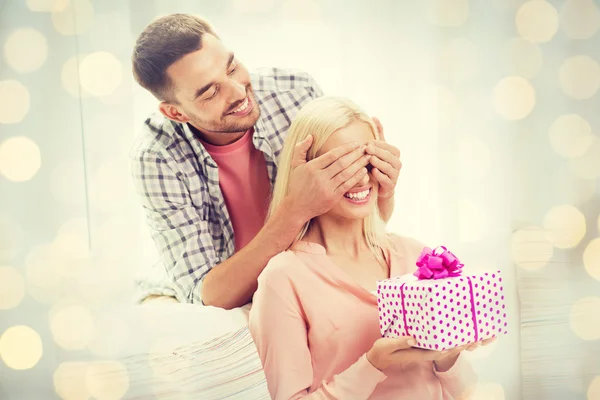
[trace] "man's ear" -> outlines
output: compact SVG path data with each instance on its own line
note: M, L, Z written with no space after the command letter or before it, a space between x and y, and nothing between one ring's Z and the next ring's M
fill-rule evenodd
M190 120L188 116L184 114L180 111L179 107L171 103L165 101L161 101L159 105L159 109L162 114L167 118L176 122L185 123L189 122Z

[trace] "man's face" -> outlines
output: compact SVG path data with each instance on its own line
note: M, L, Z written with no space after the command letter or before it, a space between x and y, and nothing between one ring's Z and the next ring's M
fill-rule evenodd
M161 105L161 109L170 117L170 112L175 112L180 122L188 122L205 135L207 140L216 144L224 144L235 140L240 132L244 132L254 126L260 114L259 108L252 90L249 72L216 37L206 34L203 38L202 49L186 55L168 68L167 73L175 89L175 98L179 104L171 104Z

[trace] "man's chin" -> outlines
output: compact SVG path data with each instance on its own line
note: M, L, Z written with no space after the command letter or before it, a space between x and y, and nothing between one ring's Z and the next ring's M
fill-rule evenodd
M260 116L260 109L257 108L249 114L245 116L241 117L231 115L227 115L223 118L223 122L230 127L226 131L233 132L238 132L243 130L247 130L251 128L255 125L258 120Z

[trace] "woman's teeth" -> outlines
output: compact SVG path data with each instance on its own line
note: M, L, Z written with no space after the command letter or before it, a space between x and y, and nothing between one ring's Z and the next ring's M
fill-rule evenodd
M235 113L243 111L247 108L249 103L248 98L247 96L246 98L242 104L237 108L230 113Z
M356 200L364 200L368 195L370 191L370 189L366 189L366 190L359 192L351 193L347 193L346 192L345 197Z

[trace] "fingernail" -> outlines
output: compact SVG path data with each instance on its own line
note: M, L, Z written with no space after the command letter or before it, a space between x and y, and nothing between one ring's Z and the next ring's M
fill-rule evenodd
M407 343L409 346L413 346L417 344L416 343L414 340L411 339L407 341Z
M352 144L353 148L357 148L360 147L359 143L357 142L353 142Z

